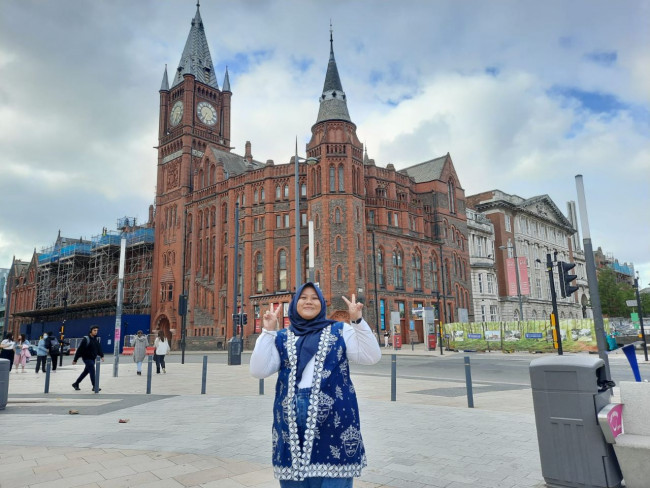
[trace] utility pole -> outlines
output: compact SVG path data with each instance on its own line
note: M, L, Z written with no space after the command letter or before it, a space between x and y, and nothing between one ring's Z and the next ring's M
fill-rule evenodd
M234 276L233 299L233 310L232 314L233 328L232 338L229 342L228 355L228 365L241 365L241 349L242 343L237 332L237 326L241 319L241 315L237 311L239 276L239 206L239 202L236 202L235 207L235 244L234 248L235 252L234 261Z
M640 297L639 286L639 277L637 271L637 275L634 281L634 285L636 294L637 306L639 318L641 334L642 335L645 360L647 363L648 359L647 343L644 329L642 305Z
M554 267L550 252L546 254L547 262L546 262L550 288L552 303L552 307L551 324L554 328L554 342L557 342L558 355L563 355L561 332L560 333L557 303L557 297L555 288L554 275L553 271Z

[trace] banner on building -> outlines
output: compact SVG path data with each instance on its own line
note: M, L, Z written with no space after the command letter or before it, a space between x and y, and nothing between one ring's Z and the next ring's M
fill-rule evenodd
M508 295L511 296L517 296L517 277L515 267L515 258L507 258L506 260ZM521 295L530 295L530 290L527 269L527 257L518 257L519 265L518 267Z

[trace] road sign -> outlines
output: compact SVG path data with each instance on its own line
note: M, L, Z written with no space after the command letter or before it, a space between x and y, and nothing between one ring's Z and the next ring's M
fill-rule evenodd
M629 307L634 307L638 306L638 304L636 300L626 300L626 305Z

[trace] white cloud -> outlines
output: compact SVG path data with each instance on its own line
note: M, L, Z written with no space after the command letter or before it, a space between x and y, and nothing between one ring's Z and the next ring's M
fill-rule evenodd
M317 2L264 0L200 6L220 86L228 63L233 91L232 142L239 154L250 139L255 159L285 163L293 153L295 136L302 154L315 120L329 53L329 18L333 20L335 53L352 120L377 163L405 167L450 152L467 194L494 188L526 197L548 193L561 209L575 196L574 174L584 174L594 243L624 261L633 261L650 282L650 226L640 224L635 209L648 207L650 78L648 3L643 1L614 4L606 0L540 3L466 1L409 2L397 10L389 1ZM9 0L0 4L0 146L0 206L0 267L8 267L13 254L28 260L33 249L52 244L59 227L64 235L93 235L125 214L146 219L155 188L159 89L165 62L172 77L196 10L185 1L95 2L80 4L71 0L51 2ZM598 115L550 94L557 86L610 95L636 111ZM591 53L616 53L612 65L590 61ZM30 25L29 36L21 28Z

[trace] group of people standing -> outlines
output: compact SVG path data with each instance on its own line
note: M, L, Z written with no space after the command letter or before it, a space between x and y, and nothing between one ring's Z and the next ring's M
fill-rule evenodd
M162 368L163 374L166 374L165 356L169 353L170 349L169 343L162 330L159 330L156 338L154 342L154 360L156 364L157 374L160 374ZM146 349L148 345L148 338L144 335L142 330L138 330L136 335L131 341L131 346L134 347L133 354L133 359L136 364L136 375L142 375L142 364L146 356Z
M11 332L5 334L5 337L0 344L0 358L9 360L10 364L10 372L15 365L17 374L20 369L25 372L26 363L32 357L29 349L31 345L30 341L26 339L25 334L20 334L15 341ZM36 367L35 372L38 373L40 369L44 372L48 354L52 359L52 370L56 372L57 363L60 352L60 343L52 331L44 334L39 340L36 348L37 356Z

